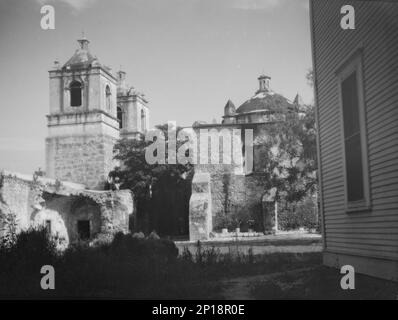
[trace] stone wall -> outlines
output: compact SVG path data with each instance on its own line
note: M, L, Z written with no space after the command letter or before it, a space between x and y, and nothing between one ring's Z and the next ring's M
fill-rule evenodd
M209 186L211 202L210 206L212 218L211 220L212 231L217 231L223 228L227 227L226 222L235 214L249 218L253 218L257 224L257 229L261 231L270 229L269 219L266 219L267 214L267 210L264 210L263 197L267 190L267 174L263 159L269 154L266 145L268 141L267 124L245 125L236 124L232 125L204 125L194 128L197 137L201 129L220 133L222 130L230 132L231 140L231 164L222 163L223 143L222 134L219 134L220 139L219 144L219 164L204 164L198 163L194 166L195 170L195 176L209 175ZM245 141L243 133L245 129L253 129L253 166L252 170L248 172L245 167ZM194 193L196 187L193 181L192 190L192 196L190 205L190 217L193 213L198 217L197 209L191 208L192 205L197 203L198 195ZM196 231L190 230L190 240L199 240L199 238ZM210 159L211 140L209 139L208 150ZM240 132L236 129L241 129L243 132L236 137L233 136ZM206 202L201 194L203 206ZM190 229L193 227L190 223ZM199 149L199 153L203 151ZM203 215L207 215L204 211Z
M244 175L238 175L227 173L223 174L211 174L211 187L212 209L213 225L215 230L219 230L227 226L223 224L227 217L233 215L236 213L246 213L247 217L251 217L257 221L260 226L258 227L262 228L263 213L262 210L262 198L265 192L265 180L264 176L260 174Z
M0 199L2 206L1 210L3 215L10 214L15 214L17 225L17 230L27 229L30 225L32 211L35 210L35 205L41 202L40 197L42 192L40 187L33 182L33 179L21 179L11 175L0 175Z
M41 178L34 179L28 176L1 173L0 178L0 223L1 237L7 232L6 217L14 214L18 232L32 227L45 226L48 222L51 227L51 233L57 240L59 244L63 248L79 240L77 225L80 220L89 221L90 229L90 242L101 238L110 239L117 232L128 233L129 220L134 213L132 194L129 190L111 191L93 191L87 190L81 185Z
M113 157L113 147L117 139L104 135L94 135L92 136L68 136L47 138L46 143L46 149L47 157L46 161L47 165L46 171L51 178L68 181L72 181L81 183L85 185L90 189L103 189L107 178L107 174L114 168Z
M214 231L218 231L228 226L224 223L235 214L239 213L243 216L254 219L257 223L257 228L260 231L265 231L272 228L269 224L269 219L265 219L269 212L264 209L263 197L266 191L264 175L258 174L254 174L247 176L228 173L221 173L199 172L195 174L192 184L192 193L190 201L189 219L190 239L192 241L209 239L210 233Z
M210 173L198 173L194 175L192 183L192 192L190 200L189 208L189 236L191 241L201 240L205 240L209 238L210 233L212 230L212 209L211 188Z

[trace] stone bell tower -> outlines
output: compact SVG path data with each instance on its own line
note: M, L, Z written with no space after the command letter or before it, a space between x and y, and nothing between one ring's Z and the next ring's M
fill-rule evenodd
M148 102L143 94L134 89L134 87L129 86L126 81L126 72L121 70L117 72L118 83L117 81L117 117L119 121L119 125L121 138L130 138L135 139L140 137L140 135L145 134L148 129L149 123L149 110L147 104Z
M117 84L118 80L111 72L109 68L101 64L96 57L89 52L89 41L84 38L78 40L79 46L72 57L62 66L56 61L53 68L49 73L50 87L50 112L48 116L48 136L46 140L46 172L48 177L85 184L88 189L103 189L109 171L113 169L113 147L119 136L119 122L117 118Z

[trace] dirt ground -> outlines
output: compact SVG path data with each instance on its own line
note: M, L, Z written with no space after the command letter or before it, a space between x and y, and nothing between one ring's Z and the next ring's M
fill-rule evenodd
M355 279L355 289L351 290L345 290L341 289L340 282L342 276L339 272L339 270L318 265L310 267L287 271L269 274L244 277L229 279L222 282L222 298L229 300L240 299L246 300L255 299L265 299L269 300L278 299L313 299L329 300L333 299L352 300L357 300L364 299L368 300L379 299L398 300L398 283L383 280L363 275L356 274Z

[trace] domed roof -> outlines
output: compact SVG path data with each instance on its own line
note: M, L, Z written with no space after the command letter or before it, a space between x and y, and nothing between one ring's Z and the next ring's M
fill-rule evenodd
M236 111L237 115L241 114L250 113L258 111L261 112L266 111L283 113L287 111L292 108L292 103L288 99L281 95L274 92L270 89L270 77L263 74L258 77L259 85L259 89L257 90L255 95L248 100L243 103Z
M292 105L288 99L279 94L275 93L268 91L270 92L260 92L248 100L243 103L236 111L236 113L240 114L253 112L258 111L282 112L286 111L292 107Z
M77 49L73 55L63 66L64 69L82 69L90 67L93 63L98 62L97 58L90 53L88 47L89 40L88 40L84 38L78 40L79 44L80 44L80 48Z

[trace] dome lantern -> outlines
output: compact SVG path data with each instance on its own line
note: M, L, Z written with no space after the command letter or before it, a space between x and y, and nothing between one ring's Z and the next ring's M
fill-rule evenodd
M258 77L259 85L259 90L255 93L265 92L269 92L270 90L270 83L271 77L267 76L263 74Z

